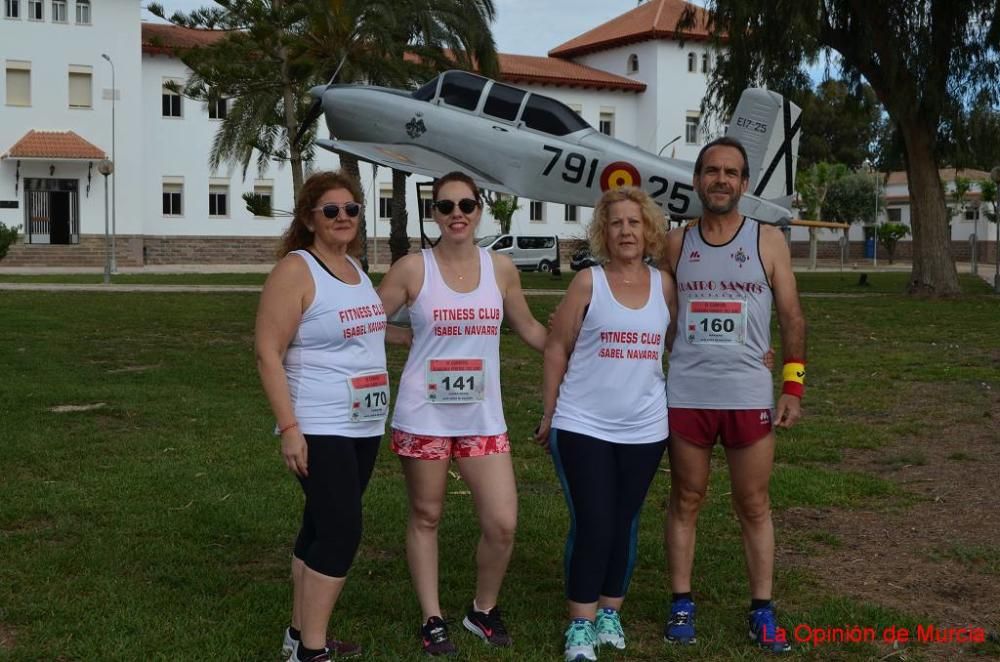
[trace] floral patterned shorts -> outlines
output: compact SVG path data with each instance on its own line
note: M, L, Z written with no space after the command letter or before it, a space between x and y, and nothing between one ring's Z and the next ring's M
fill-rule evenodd
M403 457L431 460L454 458L476 457L510 452L509 438L507 432L497 435L455 436L432 436L412 434L393 428L391 446L393 452Z

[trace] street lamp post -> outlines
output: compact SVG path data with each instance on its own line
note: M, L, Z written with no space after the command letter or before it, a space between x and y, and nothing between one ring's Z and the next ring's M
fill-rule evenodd
M111 263L110 265L111 273L117 273L116 252L116 177L112 175L111 238ZM112 73L112 92L111 96L112 106L112 162L116 164L116 139L115 120L116 98L117 94L115 68L114 64L111 57L105 53L100 56L110 64Z
M879 211L878 207L879 187L879 178L877 168L873 160L872 164L872 168L874 180L874 217L873 215L874 229L873 256L873 268L877 268L877 250L879 241L878 234L878 215Z
M114 163L108 159L104 159L98 163L98 171L104 178L105 221L105 261L104 276L103 283L109 284L112 271L113 247L109 230L108 178L114 172Z
M995 195L994 204L994 210L996 230L995 253L995 263L994 292L1000 295L1000 166L996 166L991 171L991 178L994 182L998 191Z

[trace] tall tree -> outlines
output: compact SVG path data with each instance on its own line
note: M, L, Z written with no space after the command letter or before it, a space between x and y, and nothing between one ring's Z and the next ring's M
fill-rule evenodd
M795 183L796 189L804 206L804 211L808 219L823 220L822 215L824 203L830 188L835 182L848 174L848 167L843 164L833 164L825 162L820 162L807 169L799 171ZM809 251L810 269L816 269L818 237L818 228L809 227L810 247Z
M879 210L884 207L884 200L878 180L873 175L862 172L855 172L838 179L830 185L822 206L822 215L824 220L851 224L860 223L871 225L876 223Z
M881 106L869 85L851 86L848 81L828 79L819 83L814 90L810 87L804 90L789 92L789 98L802 108L803 120L798 163L800 171L822 162L841 163L851 170L859 168L865 160L871 160L873 156L872 150L881 122Z
M720 54L710 82L708 109L721 112L733 107L745 85L765 83L780 90L824 51L836 51L844 74L856 85L863 79L870 84L902 138L910 188L913 241L913 262L910 291L945 295L960 292L955 264L950 252L945 196L938 178L937 128L956 108L984 102L995 105L1000 97L1000 16L996 0L814 0L802 2L775 2L771 0L709 0L707 18L690 5L677 27L685 28L705 19Z

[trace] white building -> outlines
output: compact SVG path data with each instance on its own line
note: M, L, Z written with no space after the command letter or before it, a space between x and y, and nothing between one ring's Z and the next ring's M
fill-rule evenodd
M245 191L271 195L274 209L292 209L291 173L276 164L260 175L252 165L245 178L238 168L214 173L207 164L208 149L225 109L171 95L164 82L185 79L189 73L175 54L177 49L213 40L214 34L143 22L139 2L94 2L86 0L3 0L0 18L2 120L0 124L0 223L21 226L25 244L13 247L4 264L94 265L103 263L105 216L103 180L97 169L102 156L114 157L116 171L109 178L119 265L208 262L252 262L273 260L274 239L288 223L285 217L253 217L240 199ZM704 31L693 30L683 45L674 39L673 27L685 4L679 0L652 0L552 50L549 57L500 54L503 80L557 98L579 112L588 123L626 142L656 152L670 143L664 154L693 159L703 140L697 117L712 60ZM513 223L517 231L582 238L589 211L525 200ZM362 165L368 203L369 235L382 244L390 232L385 201L391 190L391 172ZM420 236L411 176L409 236ZM337 156L320 151L312 168L337 168ZM481 233L497 229L487 214Z
M75 0L2 0L0 11L0 98L0 224L22 226L23 243L12 247L4 265L101 265L104 259L105 225L104 181L97 168L102 157L115 158L110 213L116 239L118 265L272 262L277 238L289 222L286 216L254 217L246 208L241 195L250 192L270 196L275 210L292 209L291 174L278 164L259 174L252 163L245 176L239 168L209 169L207 151L226 111L226 102L211 106L172 94L164 83L185 80L190 73L176 55L178 49L212 42L220 34L143 22L139 2ZM707 135L698 113L714 58L705 30L696 27L678 42L673 28L686 5L682 0L651 0L551 50L548 57L500 54L501 79L563 101L597 129L651 152L693 160ZM514 232L583 238L591 210L523 199L513 222ZM371 259L386 262L392 173L362 164L370 238L377 247ZM419 216L429 214L429 204L415 205L417 176L408 178L409 237L420 237ZM337 156L319 149L312 169L338 168ZM953 238L964 243L969 227L953 222ZM486 213L480 234L496 233L498 227ZM834 244L840 233L822 232L821 242ZM853 227L850 239L860 247L862 229ZM797 228L792 240L805 242L808 233Z

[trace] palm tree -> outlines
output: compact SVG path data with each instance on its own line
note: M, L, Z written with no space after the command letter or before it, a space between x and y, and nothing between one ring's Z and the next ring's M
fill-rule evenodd
M214 140L210 156L212 168L227 162L242 166L244 174L253 158L263 170L272 160L289 162L296 196L304 180L304 165L312 159L313 126L306 126L299 143L292 139L309 116L309 88L325 82L339 68L338 81L408 86L448 67L477 68L492 76L497 70L497 56L490 26L496 14L492 0L215 0L217 7L172 15L168 20L183 27L226 30L226 36L210 45L188 50L178 54L193 73L183 87L184 95L207 101L223 96L235 99ZM406 231L405 194L401 205L393 205L393 232ZM342 167L358 177L359 170L356 158L341 156ZM162 7L154 3L147 8L154 14L166 19ZM394 177L394 197L397 178L405 187L405 177ZM364 217L360 231L366 236Z

